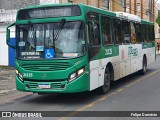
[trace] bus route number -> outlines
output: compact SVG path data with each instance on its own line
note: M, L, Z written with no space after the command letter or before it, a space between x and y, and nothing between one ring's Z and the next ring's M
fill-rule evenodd
M31 77L29 78L33 77L33 74L32 73L23 73L23 77Z
M105 49L105 55L111 55L112 53L112 49Z

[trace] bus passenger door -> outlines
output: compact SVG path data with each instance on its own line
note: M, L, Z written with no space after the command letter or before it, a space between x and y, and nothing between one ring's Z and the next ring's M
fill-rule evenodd
M88 29L87 27L89 41L88 42L88 54L90 66L90 90L96 89L98 86L99 74L98 76L99 72L99 60L101 56L100 50L101 46L100 36L99 19L99 14L94 12L89 12L88 14L87 12L88 27L87 25Z

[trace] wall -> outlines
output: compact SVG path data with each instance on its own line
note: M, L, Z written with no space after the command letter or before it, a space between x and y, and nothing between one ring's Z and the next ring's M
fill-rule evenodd
M48 4L55 3L59 3L59 0L40 0L40 4Z
M39 0L0 0L0 9L18 9L26 7L26 6L37 5L39 4Z
M9 65L9 61L8 63L9 60L8 47L6 44L6 26L7 28L8 24L0 24L0 65L7 66ZM11 30L11 38L15 38L15 30L13 27Z

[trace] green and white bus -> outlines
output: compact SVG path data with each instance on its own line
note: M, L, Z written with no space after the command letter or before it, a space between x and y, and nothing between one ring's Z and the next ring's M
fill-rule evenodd
M22 9L17 12L17 17L15 23L7 27L7 44L11 47L15 48L16 52L16 88L20 91L38 93L71 93L87 91L91 91L98 88L101 93L107 93L110 88L110 82L115 81L132 73L139 71L143 74L146 74L147 65L155 61L155 48L154 27L153 23L141 19L138 16L121 12L112 12L82 4L56 4L51 5L46 5L32 6ZM10 44L10 27L14 25L16 28L16 45L14 46Z

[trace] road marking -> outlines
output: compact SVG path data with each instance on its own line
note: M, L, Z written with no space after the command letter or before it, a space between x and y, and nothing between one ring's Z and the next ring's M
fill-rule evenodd
M125 89L123 88L121 88L117 90L117 92L121 92Z
M145 76L133 82L132 82L125 86L125 87L129 87L145 79L146 78L151 76L155 74L160 71L160 69L158 70L156 70L156 71Z
M68 116L69 117L74 117L75 116L82 111L83 111L93 106L102 101L106 100L107 98L117 94L118 93L122 92L124 89L136 84L137 83L145 79L146 78L151 76L159 72L160 72L160 69L156 70L156 71L145 76L135 81L130 83L127 85L123 87L118 89L118 90L112 92L107 95L102 97L95 101L90 103L79 109L74 112L71 113L65 117L60 118L59 120L66 120Z

